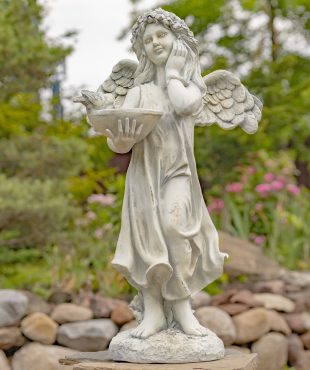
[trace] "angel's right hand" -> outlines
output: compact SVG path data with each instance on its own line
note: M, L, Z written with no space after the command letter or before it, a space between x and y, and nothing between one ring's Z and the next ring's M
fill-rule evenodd
M114 135L112 131L108 129L105 130L105 135L111 140L114 147L117 151L122 152L128 152L138 140L143 128L143 123L137 128L137 123L134 118L130 126L130 119L125 117L124 127L121 119L118 120L118 130L117 135Z

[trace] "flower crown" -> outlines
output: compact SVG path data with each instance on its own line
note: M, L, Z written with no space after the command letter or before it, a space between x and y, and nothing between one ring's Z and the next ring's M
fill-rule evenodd
M184 20L183 20L173 13L164 10L159 8L149 11L138 17L137 21L132 28L132 36L131 41L133 49L139 57L141 50L141 46L138 42L140 38L140 44L142 44L142 37L145 29L148 24L156 23L160 23L166 28L186 39L191 48L198 51L198 43L194 36L193 32L188 27Z

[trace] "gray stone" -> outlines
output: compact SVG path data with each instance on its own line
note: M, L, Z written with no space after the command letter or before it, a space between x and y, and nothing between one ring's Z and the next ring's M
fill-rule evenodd
M11 368L8 360L5 354L1 349L0 351L0 369L3 370L11 370Z
M197 310L195 314L200 324L206 327L212 331L218 336L222 339L225 345L230 345L235 341L236 337L236 330L233 322L230 316L225 312L216 307L202 307Z
M257 340L264 335L270 330L270 326L268 312L263 308L255 308L240 314L233 317L233 321L235 325L237 334L235 342L237 344L245 344L250 343Z
M67 303L64 303L57 305L54 309L51 315L51 318L60 324L72 322L83 321L89 320L93 318L93 314L91 310L88 308L76 305L77 304Z
M294 311L295 307L295 303L289 299L281 295L274 294L268 293L260 293L254 295L255 299L263 304L265 308L283 312L290 313Z
M258 354L258 370L282 370L288 359L288 345L286 337L281 334L277 333L268 333L252 345L251 351Z
M285 319L277 312L272 310L268 310L268 314L270 326L270 330L273 331L282 333L287 336L291 334L291 330Z
M51 313L52 309L52 305L46 302L45 300L29 291L23 290L22 289L21 293L25 295L28 299L28 304L27 309L25 315L29 315L33 313L40 312L45 314L48 315Z
M64 324L59 328L58 333L57 341L62 345L82 351L97 351L104 350L108 345L111 340L116 334L118 331L118 327L109 319L95 319L93 320Z
M185 335L183 332L172 329L168 329L157 333L145 339L134 338L130 335L130 331L122 332L112 339L109 349L112 357L114 361L123 361L137 363L179 363L196 362L211 361L223 358L225 352L223 342L212 332L208 330L208 335L202 337Z
M58 325L55 321L45 314L40 312L36 312L24 318L21 323L21 329L24 335L28 338L34 341L44 344L53 344L56 340Z
M7 289L8 290L0 290L0 327L5 326L13 325L23 317L26 313L27 308L28 304L28 298L23 294L15 290L11 290Z
M0 349L6 350L11 348L18 347L22 346L25 342L27 340L23 336L20 329L16 327L2 327L4 328L0 328Z
M13 370L73 370L73 367L69 366L64 366L59 364L59 359L77 352L71 349L58 346L53 346L36 343L29 343L23 347L18 351L14 355L12 361L12 366Z

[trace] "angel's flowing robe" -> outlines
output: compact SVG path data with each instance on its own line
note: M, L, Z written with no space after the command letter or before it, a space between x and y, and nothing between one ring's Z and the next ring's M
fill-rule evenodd
M160 285L163 298L169 301L187 298L209 284L221 275L225 255L219 251L217 232L212 222L205 204L198 179L194 154L194 118L190 116L181 116L176 114L171 105L166 90L160 88L153 83L141 85L139 106L143 108L161 110L164 114L157 125L147 137L133 147L131 161L128 169L122 210L121 229L114 258L112 262L116 269L123 273L129 282L140 291L156 284Z

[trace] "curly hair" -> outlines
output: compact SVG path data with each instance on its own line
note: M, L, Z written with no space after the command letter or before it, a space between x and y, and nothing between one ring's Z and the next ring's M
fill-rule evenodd
M201 72L199 62L199 57L198 42L195 38L193 33L184 21L173 13L157 8L157 9L149 11L139 17L132 28L132 36L131 41L133 50L136 54L139 61L139 65L135 75L135 84L137 85L143 83L149 82L154 78L155 70L151 62L145 58L143 39L144 32L148 24L160 24L173 33L181 40L188 51L188 56L185 69L183 73L184 77L187 82L191 80L203 91L205 91L205 85L201 76Z

